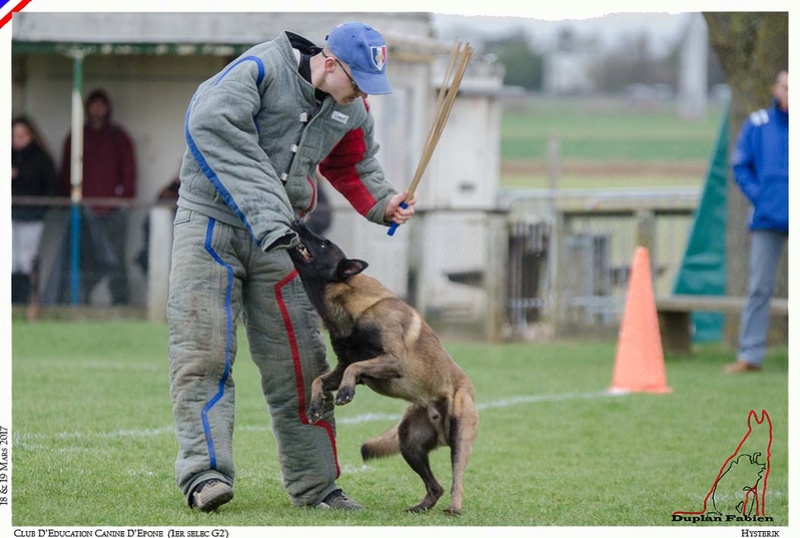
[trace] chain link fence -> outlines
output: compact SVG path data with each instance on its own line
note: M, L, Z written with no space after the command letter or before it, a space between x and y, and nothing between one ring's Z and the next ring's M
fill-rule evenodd
M699 196L698 190L674 189L636 193L509 192L501 202L502 210L462 209L421 210L401 232L406 238L386 240L382 230L369 227L344 242L345 251L369 253L374 275L417 308L437 332L447 336L502 340L615 335L623 312L632 255L639 244L649 249L656 297L670 294L681 263ZM34 285L40 306L84 305L99 309L123 305L154 321L163 319L166 301L174 203L115 202L113 218L104 217L96 210L110 205L89 199L81 212L80 266L71 265L73 210L66 199L36 200L49 205ZM356 234L350 208L334 213L333 238ZM119 295L120 277L128 293Z
M635 248L640 245L649 248L655 295L671 294L691 229L699 192L693 188L635 193L520 193L507 199L504 211L494 212L440 210L420 213L415 219L411 279L415 283L409 297L437 331L498 340L561 337L600 337L616 334L624 307L630 266Z
M167 240L171 241L171 224L175 202L143 203L128 200L108 199L85 199L80 206L73 206L68 198L52 197L13 197L12 206L38 206L46 208L41 238L33 270L29 275L19 275L17 281L26 276L28 281L25 292L16 296L16 304L32 307L84 306L94 308L119 307L135 317L144 317L148 305L151 286L167 278L163 271L157 272L156 279L150 279L154 261L163 265L164 249L159 252L156 261L152 255L152 243L161 244L165 235L163 223L157 235L152 233L152 215L167 223Z

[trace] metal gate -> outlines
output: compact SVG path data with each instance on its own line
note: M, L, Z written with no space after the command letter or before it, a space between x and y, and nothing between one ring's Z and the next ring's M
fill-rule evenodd
M545 296L548 260L552 228L549 223L518 221L509 223L508 250L508 321L512 331L519 331L540 320L546 305Z

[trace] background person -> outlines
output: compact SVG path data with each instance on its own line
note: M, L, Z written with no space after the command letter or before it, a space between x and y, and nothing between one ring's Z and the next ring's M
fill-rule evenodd
M236 319L243 318L252 359L258 367L278 450L284 487L294 505L358 510L363 507L345 495L335 482L339 475L332 401L327 403L321 421L310 425L306 413L312 380L329 369L319 321L286 250L300 244L291 226L294 220L314 210L317 164L325 177L366 218L378 224L406 223L413 213L413 198L407 210L398 207L408 197L389 184L377 159L373 120L366 101L367 94L387 94L393 90L386 75L387 49L382 35L365 24L350 21L331 30L323 50L300 35L285 31L274 40L257 45L199 86L191 101L185 123L187 146L180 174L181 183L174 229L168 305L170 377L174 419L179 446L175 478L190 507L210 512L233 499L234 468L232 442L235 403L232 370L236 353Z
M736 362L728 365L725 370L728 374L760 370L766 353L770 314L769 302L773 291L778 267L788 236L789 224L788 205L789 113L788 90L788 70L779 72L773 88L773 102L769 110L762 109L752 113L742 126L732 162L734 178L744 194L753 206L750 223L751 237L747 302L741 317L739 343Z
M112 121L112 106L110 98L104 89L95 89L88 96L85 102L87 120L83 132L83 198L103 197L110 198L131 199L135 196L136 184L136 164L134 143L125 129ZM92 260L95 248L82 249L81 278L81 288L82 302L87 303L95 286L108 274L113 305L126 304L130 301L126 258L128 209L105 206L84 207L85 225L93 229L83 229L82 237L93 237L92 243L109 244L111 256L104 256L106 261ZM67 135L63 147L61 171L62 193L66 195L70 194L71 158L71 135Z
M22 116L12 119L12 147L11 192L12 196L58 196L58 182L53 159L36 126L28 117ZM12 205L11 211L12 221L12 304L27 304L32 291L31 280L38 257L45 216L47 208L42 206Z

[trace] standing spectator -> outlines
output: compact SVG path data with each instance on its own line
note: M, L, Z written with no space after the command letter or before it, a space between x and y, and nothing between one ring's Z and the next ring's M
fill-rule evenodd
M11 188L12 196L56 196L58 192L58 185L54 162L35 125L29 118L21 116L12 120L12 155ZM46 207L25 205L12 205L12 304L27 304L31 293L31 280L38 257L40 242L44 226Z
M327 400L321 421L312 424L306 415L312 380L329 369L318 316L308 299L287 250L300 244L291 223L314 208L316 166L365 218L379 225L407 222L413 213L414 199L408 200L409 208L399 208L409 193L398 193L386 178L377 156L374 121L367 102L367 94L388 94L393 90L386 75L387 46L379 32L357 21L335 26L322 49L303 37L288 31L273 40L255 46L198 87L190 103L185 122L186 151L180 174L181 184L175 221L168 303L170 384L179 453L176 462L176 481L190 507L211 512L232 499L235 474L233 459L234 392L233 369L237 349L236 327L240 314L246 328L251 357L258 368L278 450L284 487L294 505L350 510L363 508L335 484L339 474L332 400Z
M129 135L122 127L111 121L112 107L108 94L103 89L96 89L89 94L85 103L87 120L83 132L83 198L97 197L130 199L135 196L136 169L134 145ZM129 290L126 257L126 246L128 210L124 208L104 206L91 206L84 209L88 226L96 226L82 237L101 234L106 236L117 263L109 264L93 264L90 256L82 256L81 273L82 302L88 303L91 292L104 276L108 273L113 304L127 304L129 300ZM61 171L62 192L68 195L70 190L71 146L71 135L68 135L64 143Z
M778 74L773 90L774 99L770 109L753 112L745 122L741 130L732 162L735 180L752 205L752 212L750 224L751 243L747 303L741 318L739 342L737 361L725 367L728 374L761 370L767 346L767 339L770 317L769 301L773 291L778 265L787 242L789 226L788 203L789 117L788 88L788 71L784 70Z

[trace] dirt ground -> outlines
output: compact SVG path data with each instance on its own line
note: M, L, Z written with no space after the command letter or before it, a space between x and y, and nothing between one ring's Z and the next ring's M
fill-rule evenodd
M569 160L561 164L561 175L602 176L639 176L643 175L662 176L668 176L673 175L702 177L707 171L707 163L686 163L654 162L608 161L606 162ZM535 175L547 174L547 163L542 160L528 160L517 159L503 161L501 165L502 174Z

